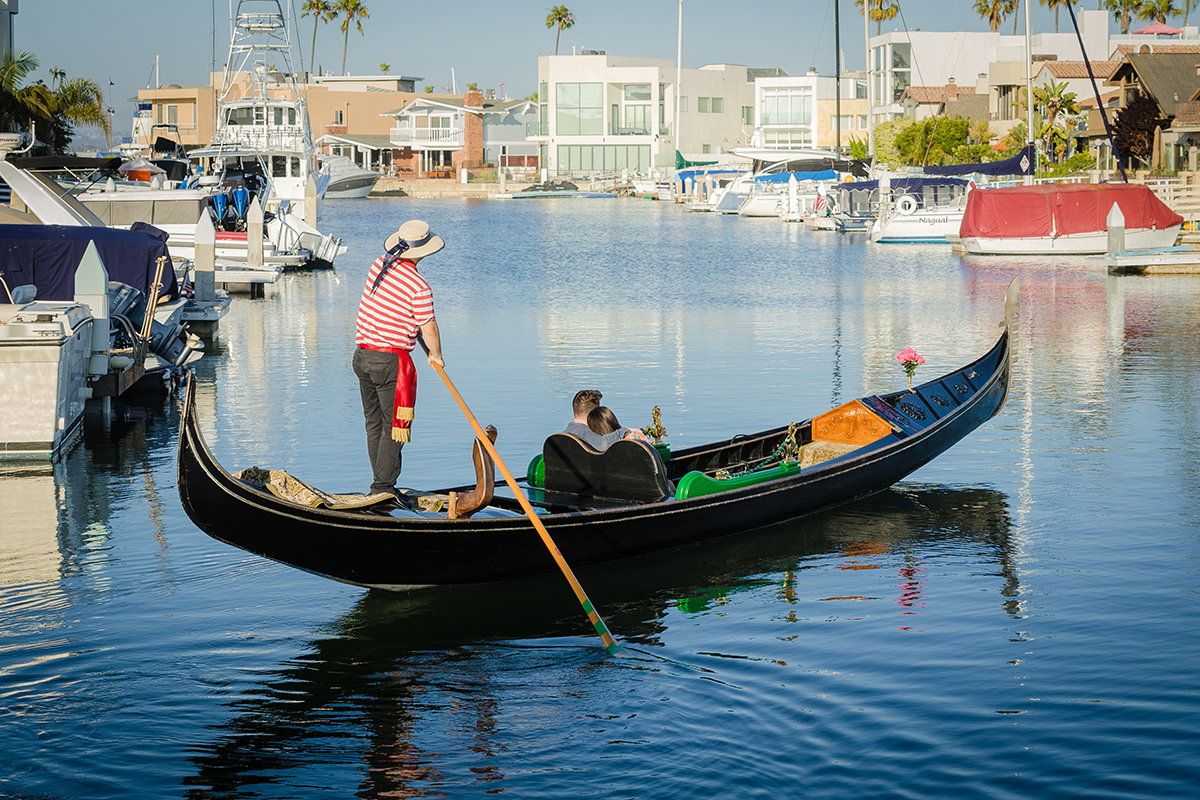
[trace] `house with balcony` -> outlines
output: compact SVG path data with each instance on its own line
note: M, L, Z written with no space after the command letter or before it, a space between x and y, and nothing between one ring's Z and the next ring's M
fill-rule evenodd
M396 152L395 163L398 174L416 177L455 177L460 168L479 169L494 167L513 173L537 172L538 166L537 146L525 138L537 127L537 104L524 100L498 100L490 94L486 97L478 91L470 91L460 97L418 96L405 105L381 115L393 119L388 139Z
M674 168L677 149L688 160L704 160L748 143L753 127L754 86L745 66L720 64L682 70L682 88L679 95L679 117L676 121L676 69L674 60L624 57L585 49L581 55L539 56L538 128L528 138L539 147L539 160L554 174L648 173Z
M840 120L838 116L838 82L833 76L821 76L811 69L806 75L793 77L780 73L767 77L757 77L754 82L754 130L751 140L752 146L770 149L834 149L840 144L843 149L848 148L851 138L866 139L867 116L866 85L861 72L858 78L847 74L840 79Z

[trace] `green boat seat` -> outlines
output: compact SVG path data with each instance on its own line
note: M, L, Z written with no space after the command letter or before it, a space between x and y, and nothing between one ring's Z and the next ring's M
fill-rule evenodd
M667 477L662 460L654 447L639 440L619 440L601 454L577 437L564 433L556 433L547 438L543 446L544 488L556 492L637 502L656 502L671 496L673 488Z

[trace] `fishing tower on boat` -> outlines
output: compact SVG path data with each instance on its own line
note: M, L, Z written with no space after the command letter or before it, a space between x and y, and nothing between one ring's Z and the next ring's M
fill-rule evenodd
M231 165L245 167L249 159L256 159L271 186L265 210L277 211L281 202L289 202L296 216L313 218L306 214L306 187L310 177L314 179L318 208L330 175L319 167L304 94L293 69L290 6L286 13L279 0L238 0L233 16L230 47L222 79L213 145L191 154L206 161L209 175Z

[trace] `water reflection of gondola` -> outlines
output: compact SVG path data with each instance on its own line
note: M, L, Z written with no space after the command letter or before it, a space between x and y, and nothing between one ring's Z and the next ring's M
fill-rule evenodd
M539 657L528 641L570 636L585 641L573 596L563 583L548 576L495 585L407 596L373 590L304 647L305 654L280 665L230 703L231 719L213 740L196 746L195 774L185 780L190 797L247 796L263 781L293 786L295 774L307 771L313 762L361 765L358 774L336 776L343 786L354 781L360 797L444 795L457 779L462 757L427 751L431 713L480 755L481 766L466 780L499 781L505 777L488 758L499 745L495 740L501 698L506 697L505 648L475 647L481 643L522 640L521 669ZM1008 554L1010 522L1006 495L988 488L907 485L882 493L867 501L768 530L581 571L580 576L616 632L631 646L649 653L662 644L674 611L696 612L743 592L759 591L786 616L807 569L832 564L844 569L862 565L868 556L903 579L914 563L950 548L994 569L1004 579L1001 606L1006 611L1019 586ZM582 646L571 649L582 668L605 655L601 649ZM852 585L863 573L849 572L846 578Z

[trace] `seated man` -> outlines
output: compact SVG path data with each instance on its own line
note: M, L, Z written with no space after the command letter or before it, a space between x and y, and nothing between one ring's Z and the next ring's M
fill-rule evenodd
M577 392L573 400L573 407L574 419L563 431L580 439L598 451L603 452L615 441L628 438L635 438L635 432L623 427L603 435L594 432L588 425L588 416L597 407L602 396L601 392L597 390L582 390Z

